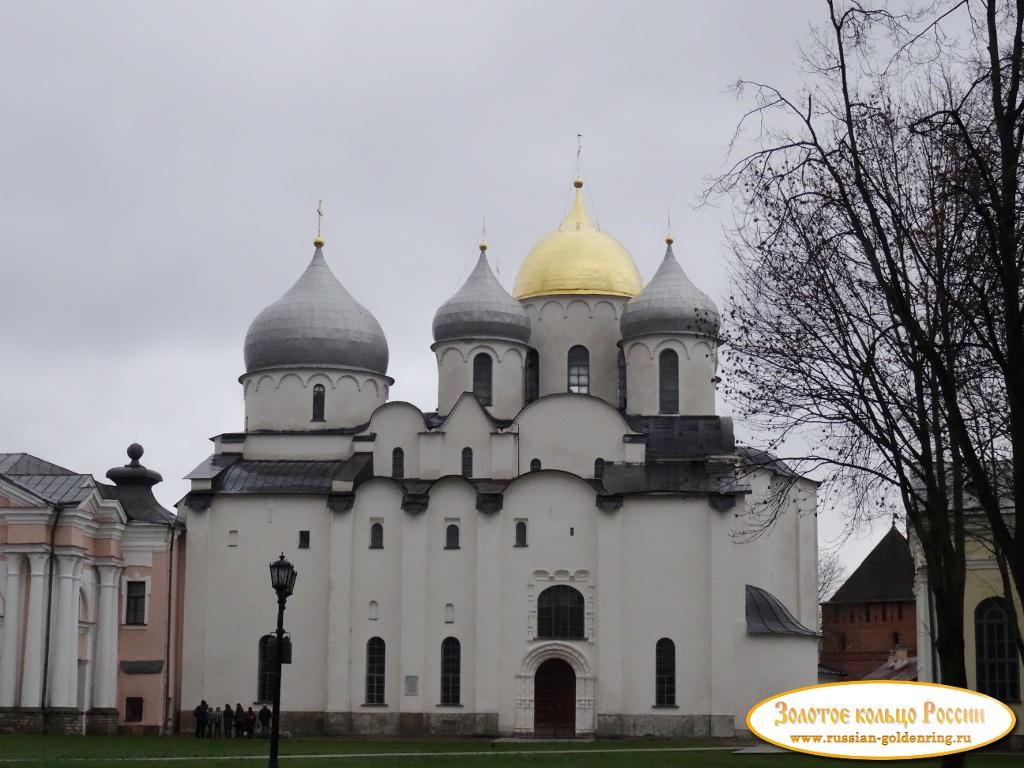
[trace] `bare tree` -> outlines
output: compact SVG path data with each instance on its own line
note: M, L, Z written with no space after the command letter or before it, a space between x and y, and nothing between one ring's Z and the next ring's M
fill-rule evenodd
M818 587L817 592L819 605L829 599L843 583L845 575L845 568L842 564L837 553L833 552L820 557L818 563Z

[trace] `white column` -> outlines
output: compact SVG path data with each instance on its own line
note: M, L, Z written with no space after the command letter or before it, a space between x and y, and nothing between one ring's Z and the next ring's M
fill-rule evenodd
M8 553L5 558L7 566L5 594L6 598L2 653L0 657L0 707L13 707L16 702L17 681L21 651L21 621L22 571L23 559L20 553Z
M21 707L41 707L42 665L47 595L47 566L50 556L46 553L34 553L28 555L30 567L30 580L27 617L26 621L22 683L21 690Z
M96 654L93 678L93 707L99 709L116 707L118 648L118 581L121 568L115 565L97 565L99 580L96 626Z
M75 707L77 697L77 673L76 664L78 641L78 611L79 605L76 574L78 570L79 557L67 555L57 555L56 609L51 634L49 701L53 707Z

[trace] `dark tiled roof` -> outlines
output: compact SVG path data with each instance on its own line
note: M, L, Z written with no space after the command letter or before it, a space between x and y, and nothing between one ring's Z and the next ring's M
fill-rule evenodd
M703 457L709 455L733 454L735 447L732 421L728 418L715 416L640 416L626 414L625 419L633 431L648 435L646 453L648 460Z
M775 596L763 589L752 585L746 585L745 611L747 632L753 634L772 634L817 636L817 633L801 624Z
M212 479L218 475L225 469L241 459L240 454L213 454L205 460L188 474L183 479Z
M827 603L851 603L913 601L914 565L907 540L893 525L888 532Z

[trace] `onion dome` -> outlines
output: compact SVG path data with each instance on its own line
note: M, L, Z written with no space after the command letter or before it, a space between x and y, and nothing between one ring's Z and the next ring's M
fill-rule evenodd
M478 262L462 287L438 309L433 320L433 335L436 342L473 338L496 338L525 343L530 339L531 324L522 306L500 284L491 269L486 257L487 243L481 243Z
M527 255L516 278L513 294L518 300L544 295L579 294L633 297L642 290L642 282L634 261L622 244L598 228L590 218L582 198L583 181L577 178L574 184L576 189L575 198L568 215L557 229L539 241Z
M708 336L716 336L720 326L719 312L714 302L689 279L676 259L672 249L672 238L668 236L666 253L662 263L651 280L640 294L628 302L622 313L620 324L623 339L649 334L690 334Z
M246 371L284 367L337 367L361 369L380 374L386 374L389 356L387 341L376 318L353 298L331 271L322 254L323 241L318 236L313 259L296 283L278 300L263 310L250 325L245 341L244 352Z

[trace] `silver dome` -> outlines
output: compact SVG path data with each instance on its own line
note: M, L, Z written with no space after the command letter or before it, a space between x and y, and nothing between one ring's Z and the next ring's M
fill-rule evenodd
M386 374L389 357L387 341L376 318L353 298L330 270L318 245L310 264L295 284L278 300L263 310L250 325L245 341L244 353L246 372L275 367L341 367L362 369L381 374Z
M624 339L649 334L676 334L681 333L716 337L720 326L719 312L714 302L689 279L676 259L670 241L663 262L651 280L640 294L629 301L623 311L620 322L620 330Z
M531 336L531 324L522 306L501 286L488 264L485 246L481 246L480 256L477 265L457 293L439 308L433 320L433 335L436 342L473 338L490 338L503 339L526 343Z

